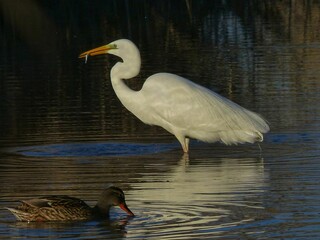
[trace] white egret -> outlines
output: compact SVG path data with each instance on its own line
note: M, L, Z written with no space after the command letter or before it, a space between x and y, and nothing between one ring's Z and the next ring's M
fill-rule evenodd
M78 58L85 58L92 56L103 54L111 54L121 58L124 62L117 62L111 70L111 80L114 91L121 102L126 108L142 121L147 124L161 126L176 137L179 141L185 153L189 152L189 138L193 138L206 142L215 142L220 141L227 145L247 142L252 143L259 141L263 141L263 133L269 132L269 127L265 120L257 114L244 108L212 91L177 75L166 73L158 73L153 75L146 79L141 90L137 91L132 90L124 83L123 79L131 79L139 74L141 62L140 53L137 47L129 40L125 39L121 39L108 44L82 53Z

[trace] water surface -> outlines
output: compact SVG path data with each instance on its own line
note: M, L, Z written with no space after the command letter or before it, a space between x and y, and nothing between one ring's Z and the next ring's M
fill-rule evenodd
M47 1L43 2L28 0L18 5L11 1L0 1L0 41L1 45L0 68L0 181L0 238L29 239L49 238L82 239L314 239L320 238L319 133L320 34L319 30L320 6L316 1L295 1L274 3L250 1L160 1L95 1L89 4L85 1ZM189 156L183 155L178 142L162 128L144 125L122 106L112 89L109 77L110 69L117 59L111 56L91 58L87 64L77 58L81 52L118 39L129 38L141 49L142 69L138 77L127 82L133 89L140 89L144 79L154 73L163 71L179 74L211 89L253 111L258 112L268 120L271 130L262 144L230 146L192 141ZM17 205L19 200L51 194L64 194L81 198L93 206L101 191L111 182L125 190L128 206L137 216L130 218L118 208L113 208L110 220L68 223L18 223L4 207Z

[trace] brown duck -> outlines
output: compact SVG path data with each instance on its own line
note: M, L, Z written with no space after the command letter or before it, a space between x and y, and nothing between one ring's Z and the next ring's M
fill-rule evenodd
M19 221L73 221L97 219L105 219L109 217L109 211L112 206L118 206L128 214L133 217L134 215L131 210L126 205L124 193L120 188L112 186L103 191L96 205L92 208L88 206L85 202L77 198L61 195L63 196L47 196L28 200L20 201L23 203L16 208L8 208Z

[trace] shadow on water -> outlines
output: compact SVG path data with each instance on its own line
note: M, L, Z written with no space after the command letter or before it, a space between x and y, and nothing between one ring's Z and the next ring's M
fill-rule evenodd
M179 146L176 144L162 144L124 143L115 143L110 142L106 143L78 143L56 144L33 146L13 148L7 149L7 151L12 153L21 154L25 156L42 157L89 157L98 156L96 157L105 156L135 156L153 154L159 153L171 150Z

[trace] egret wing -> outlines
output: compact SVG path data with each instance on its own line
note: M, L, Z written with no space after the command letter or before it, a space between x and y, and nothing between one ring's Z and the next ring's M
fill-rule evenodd
M180 131L191 137L210 142L220 140L228 144L229 143L243 142L238 135L248 134L252 137L258 137L251 134L269 131L269 126L262 117L217 94L212 91L176 75L164 73L160 73L152 76L147 80L143 88L146 102L148 103L148 110L153 116L152 123L162 126L170 132Z

